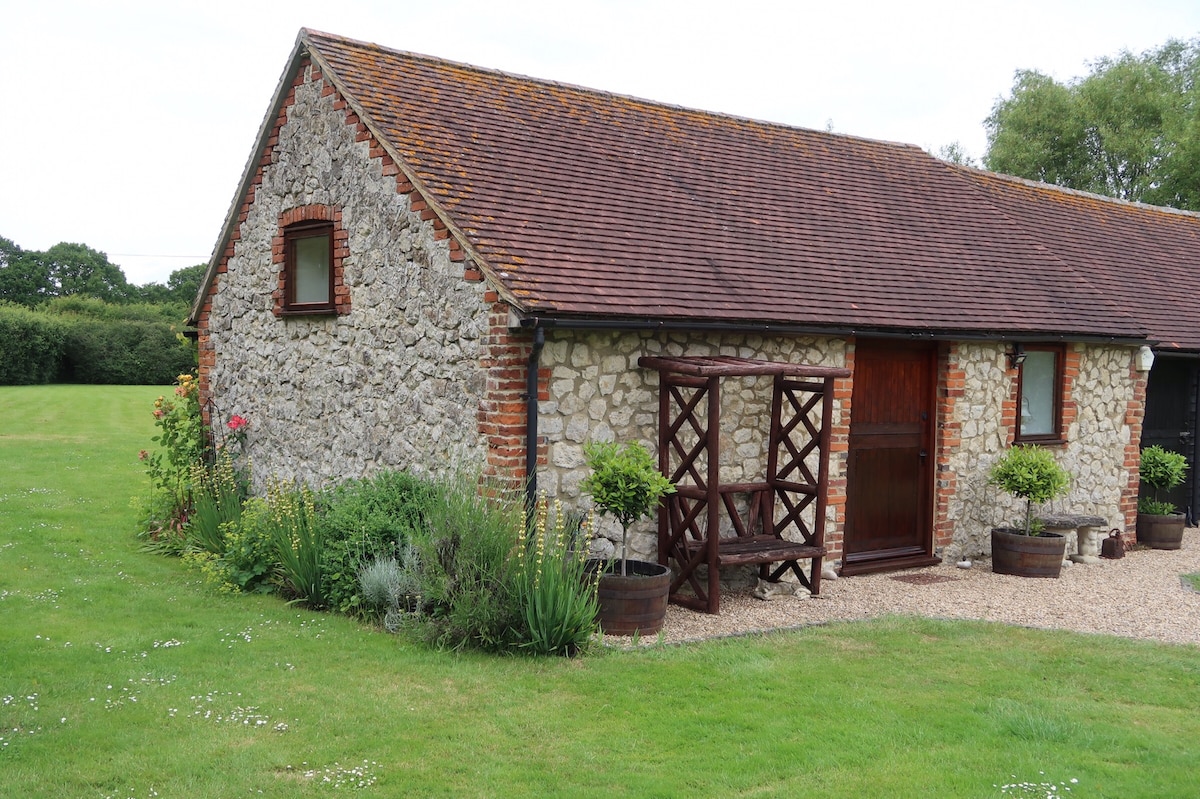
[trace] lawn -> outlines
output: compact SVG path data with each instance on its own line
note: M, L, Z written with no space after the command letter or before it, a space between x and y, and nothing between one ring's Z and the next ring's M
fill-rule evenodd
M153 387L0 387L0 796L63 797L409 796L948 796L1194 796L1200 747L1200 653L1196 648L990 625L896 618L685 646L598 652L572 661L441 653L343 618L289 607L275 597L216 595L176 559L141 553L136 540L137 512L129 500L147 488L137 450L151 446ZM1041 787L1023 794L1018 782Z

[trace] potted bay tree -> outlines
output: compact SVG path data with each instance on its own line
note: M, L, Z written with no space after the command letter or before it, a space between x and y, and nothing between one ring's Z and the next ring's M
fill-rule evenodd
M613 516L622 526L621 556L616 561L596 561L593 567L599 570L599 623L605 633L618 635L655 634L661 630L665 619L671 572L668 566L657 563L627 559L628 529L656 509L662 497L675 491L674 485L658 471L651 453L639 442L629 442L623 448L614 442L593 442L585 447L585 456L591 471L580 487L592 497L602 515Z
M1178 513L1174 504L1162 499L1162 492L1171 490L1184 482L1187 465L1185 455L1165 449L1158 444L1142 449L1139 471L1140 481L1153 489L1153 497L1139 496L1136 532L1138 541L1152 548L1173 550L1181 548L1185 521L1182 513Z
M987 481L1017 498L1025 501L1024 523L1016 527L998 527L991 531L993 573L1021 576L1055 578L1060 575L1067 542L1063 535L1044 531L1035 525L1032 514L1034 503L1043 503L1066 493L1069 483L1069 475L1056 461L1048 449L1032 445L1018 445L1011 448L991 467Z

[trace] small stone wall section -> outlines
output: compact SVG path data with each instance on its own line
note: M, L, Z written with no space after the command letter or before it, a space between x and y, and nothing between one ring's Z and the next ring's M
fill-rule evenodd
M488 287L459 244L348 105L312 64L304 64L286 98L239 212L239 222L221 258L200 319L202 401L214 425L237 413L250 420L248 447L257 489L268 476L316 485L363 475L384 466L426 473L454 468L480 468L488 448L478 433L479 413L487 386ZM277 317L274 313L278 274L272 247L282 222L297 208L339 209L346 242L341 263L347 313L324 316Z
M958 343L947 347L943 360L940 392L936 540L946 561L989 554L991 528L1023 518L1024 504L986 483L990 467L1012 443L1014 434L1016 370L1008 369L1004 346L999 343ZM1133 369L1134 349L1120 346L1069 344L1064 370L1063 421L1065 444L1048 447L1071 476L1069 495L1046 504L1047 511L1103 516L1110 526L1133 529L1128 503L1136 503L1136 461L1130 461L1131 445L1135 459L1144 402L1144 381Z
M637 366L642 355L722 355L825 366L844 366L847 346L841 339L727 334L699 334L649 332L591 332L550 330L540 360L547 379L539 406L539 429L548 460L539 473L539 492L560 498L568 508L587 508L592 503L579 486L588 473L583 449L589 441L640 441L655 453L658 439L658 372ZM724 482L757 481L765 478L768 451L772 388L770 378L727 378L722 382L721 471ZM826 540L840 542L840 509L844 507L845 470L845 411L849 405L849 380L833 400L838 445L830 448L831 495L826 520ZM630 557L647 560L657 559L657 522L652 519L636 525L630 533ZM597 529L601 536L594 552L602 558L616 555L622 532L613 519L597 519Z

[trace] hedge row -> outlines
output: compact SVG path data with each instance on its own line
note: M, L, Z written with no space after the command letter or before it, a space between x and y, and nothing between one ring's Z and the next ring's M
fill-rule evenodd
M0 385L23 385L47 383L56 379L61 372L66 340L66 326L59 320L14 304L0 303Z
M180 339L170 322L123 318L102 318L74 313L60 314L34 311L12 304L2 303L0 307L0 385L22 385L62 382L98 384L171 384L179 374L193 371L196 363L195 350Z

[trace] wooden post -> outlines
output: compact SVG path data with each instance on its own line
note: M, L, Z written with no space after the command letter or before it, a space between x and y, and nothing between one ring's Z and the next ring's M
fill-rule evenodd
M707 517L708 613L718 614L720 590L718 567L721 499L719 495L720 483L719 467L720 451L720 376L708 377L708 404L706 437L707 473L706 479Z

